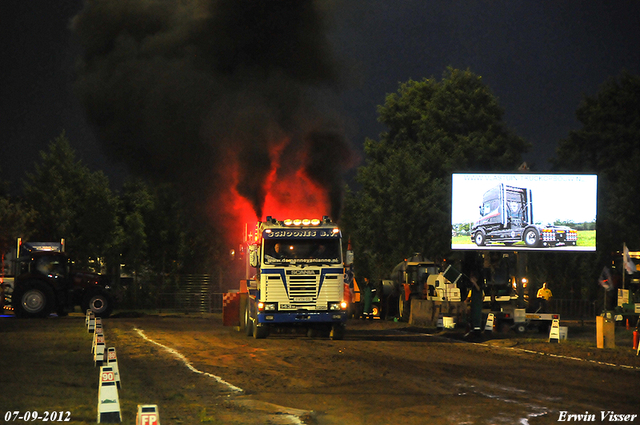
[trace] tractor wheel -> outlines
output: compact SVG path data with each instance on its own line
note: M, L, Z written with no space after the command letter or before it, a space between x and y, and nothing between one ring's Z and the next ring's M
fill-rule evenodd
M53 290L45 283L37 281L29 281L22 285L18 285L14 291L12 298L15 314L18 317L24 318L41 317L47 317L53 311L55 304L55 296Z

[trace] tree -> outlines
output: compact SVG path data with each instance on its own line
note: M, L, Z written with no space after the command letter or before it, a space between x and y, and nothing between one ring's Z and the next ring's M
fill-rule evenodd
M541 262L538 269L563 270L554 282L561 290L577 298L589 299L602 298L603 290L596 284L602 268L611 264L611 252L622 250L623 242L633 250L640 250L640 215L636 205L640 195L640 183L637 177L640 172L640 77L624 71L619 75L606 80L594 96L585 96L576 111L576 115L583 128L570 132L567 138L559 142L553 162L555 171L592 173L598 175L597 254L574 255L569 260L563 256L547 256L534 260Z
M603 84L595 96L586 96L576 111L577 118L583 124L581 129L570 132L568 138L560 142L556 151L557 157L553 162L556 170L561 171L598 173L598 250L608 255L611 251L620 250L624 242L633 249L640 249L640 213L637 207L637 201L640 197L640 149L640 76L631 74L625 71L620 76L611 78Z
M156 186L153 194L154 200L154 207L146 217L148 246L151 267L160 278L160 283L164 285L166 275L175 275L183 269L185 261L187 232L187 225L183 205L174 188L166 184Z
M14 200L7 196L0 197L0 257L2 257L16 246L17 237L28 238L31 232L31 225L34 218L34 211L20 201Z
M30 234L30 225L35 212L19 200L12 199L8 193L8 184L0 179L0 258L4 259L4 255L10 251L15 246L17 237L27 238Z
M113 248L118 231L117 212L117 199L110 190L108 179L101 171L93 173L80 161L75 159L75 154L64 132L50 143L48 152L40 151L41 162L35 164L35 172L29 173L23 187L25 200L36 211L33 238L44 241L54 241L64 238L67 242L67 248L79 267L91 266L95 269L99 268L98 259L106 257Z
M359 168L356 180L362 186L358 193L347 192L342 224L346 234L352 238L356 255L356 269L377 279L384 277L393 265L415 252L420 252L435 259L443 257L448 251L451 236L450 213L450 197L451 173L455 171L507 171L515 170L528 146L525 141L511 132L502 121L504 112L489 89L478 76L469 71L447 68L441 81L431 78L417 82L412 80L401 84L397 93L388 94L383 105L378 107L379 119L389 130L380 134L380 140L365 140L366 164Z

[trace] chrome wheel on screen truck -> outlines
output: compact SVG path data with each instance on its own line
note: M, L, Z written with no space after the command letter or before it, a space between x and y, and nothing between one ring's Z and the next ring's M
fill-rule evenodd
M524 238L525 244L529 247L537 247L539 244L539 235L537 230L532 228L525 230Z

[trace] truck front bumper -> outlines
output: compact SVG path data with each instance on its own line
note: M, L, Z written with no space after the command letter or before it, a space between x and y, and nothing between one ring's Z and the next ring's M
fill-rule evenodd
M314 311L297 311L295 312L262 312L258 313L257 320L259 324L268 324L273 323L277 324L318 323L333 323L346 322L347 318L347 311L324 311L320 312Z

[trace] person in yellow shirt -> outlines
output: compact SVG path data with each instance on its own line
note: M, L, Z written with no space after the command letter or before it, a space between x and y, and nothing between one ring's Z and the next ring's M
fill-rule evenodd
M537 298L539 307L538 311L543 312L547 311L548 302L552 295L551 290L547 288L547 283L545 282L542 287L538 290L537 294Z

